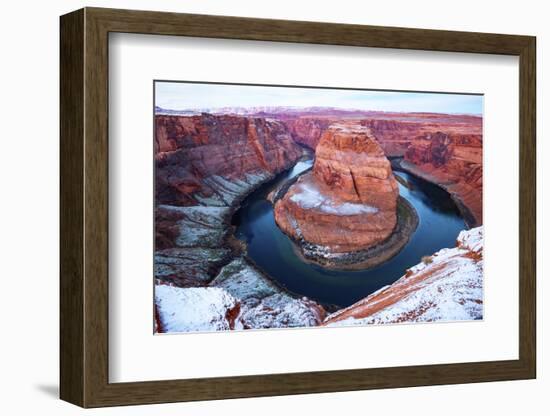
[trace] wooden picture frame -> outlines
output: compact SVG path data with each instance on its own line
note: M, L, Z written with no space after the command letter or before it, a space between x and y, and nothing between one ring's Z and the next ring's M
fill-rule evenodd
M90 407L344 391L536 378L536 277L535 273L536 257L536 153L535 144L536 113L535 65L536 42L535 37L523 36L275 20L92 8L86 8L62 16L60 21L61 39L60 49L61 79L60 103L61 158L60 335L60 395L63 400L85 407ZM281 374L125 383L109 383L108 374L108 59L108 35L115 32L338 45L511 55L519 56L520 181L519 326L519 359L515 360Z

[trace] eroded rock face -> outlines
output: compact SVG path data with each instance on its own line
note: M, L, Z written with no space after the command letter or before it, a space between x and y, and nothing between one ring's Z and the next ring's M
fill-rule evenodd
M469 211L466 220L472 227L483 223L482 203L483 186L482 151L482 138L480 134L464 134L436 132L414 142L407 150L402 167L411 172L443 186Z
M230 205L242 189L264 181L269 177L289 167L301 156L302 152L292 139L286 127L278 121L234 116L216 116L204 114L200 116L173 116L159 115L155 116L156 199L158 204L182 205L214 205L223 206Z
M391 285L383 288L351 306L328 316L323 325L339 326L409 322L472 320L483 318L483 227L460 232L455 248L443 249L431 256L424 258L422 262L408 270L405 275Z
M316 117L298 117L284 121L291 133L292 137L296 142L308 147L309 148L315 150L323 134L326 130L334 121L331 119Z
M357 125L342 125L338 124L331 127L323 136L316 150L313 172L318 182L328 187L339 198L346 201L367 204L381 210L394 210L398 193L397 184L393 176L391 166L382 149L377 141L368 129Z
M238 258L223 268L215 279L211 282L210 287L221 287L241 302L241 312L238 318L240 328L245 329L279 328L317 326L322 322L326 314L322 306L306 298L294 298L273 283L255 268L247 263L243 258Z
M344 253L366 249L388 238L396 225L396 206L398 194L398 188L389 163L382 150L368 129L357 124L335 124L325 131L316 150L316 157L313 171L302 176L275 205L275 219L280 228L295 239L319 246L323 250L333 253Z
M156 116L156 136L155 281L155 332L215 331L320 325L325 316L324 309L313 301L295 296L276 286L242 257L238 248L231 244L231 217L241 200L257 187L283 170L295 164L302 155L302 149L294 143L286 127L277 121L235 116L203 116Z
M183 287L205 286L213 279L220 268L231 260L233 254L227 245L230 228L230 219L239 201L255 188L279 172L293 165L303 152L292 140L285 126L278 122L261 119L235 116L215 116L204 114L200 116L156 115L155 157L156 201L155 214L155 277L158 282Z

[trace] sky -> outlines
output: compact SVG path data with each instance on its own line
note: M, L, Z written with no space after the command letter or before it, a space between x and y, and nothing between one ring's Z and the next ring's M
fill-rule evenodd
M264 106L309 107L313 106L378 111L405 112L430 112L456 114L476 114L481 115L483 111L483 95L477 95L407 92L306 88L241 85L213 84L156 81L155 86L155 105L165 109L178 110L211 109L226 107L257 107Z

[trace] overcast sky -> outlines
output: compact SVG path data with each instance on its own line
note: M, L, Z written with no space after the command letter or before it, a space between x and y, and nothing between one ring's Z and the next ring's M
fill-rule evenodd
M313 106L380 111L454 113L462 114L482 114L483 108L483 97L479 95L441 94L428 93L330 89L275 87L240 85L209 84L173 82L155 82L155 104L162 108L175 110L232 107L282 106L289 107L309 107Z

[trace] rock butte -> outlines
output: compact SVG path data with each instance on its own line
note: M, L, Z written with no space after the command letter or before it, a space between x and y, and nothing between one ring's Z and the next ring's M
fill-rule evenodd
M279 227L286 233L295 239L316 245L328 250L332 253L344 253L363 250L382 242L390 236L395 227L397 219L396 210L398 187L389 162L380 146L367 128L358 124L333 124L324 133L316 149L315 163L312 172L307 173L300 178L275 205L275 219Z

